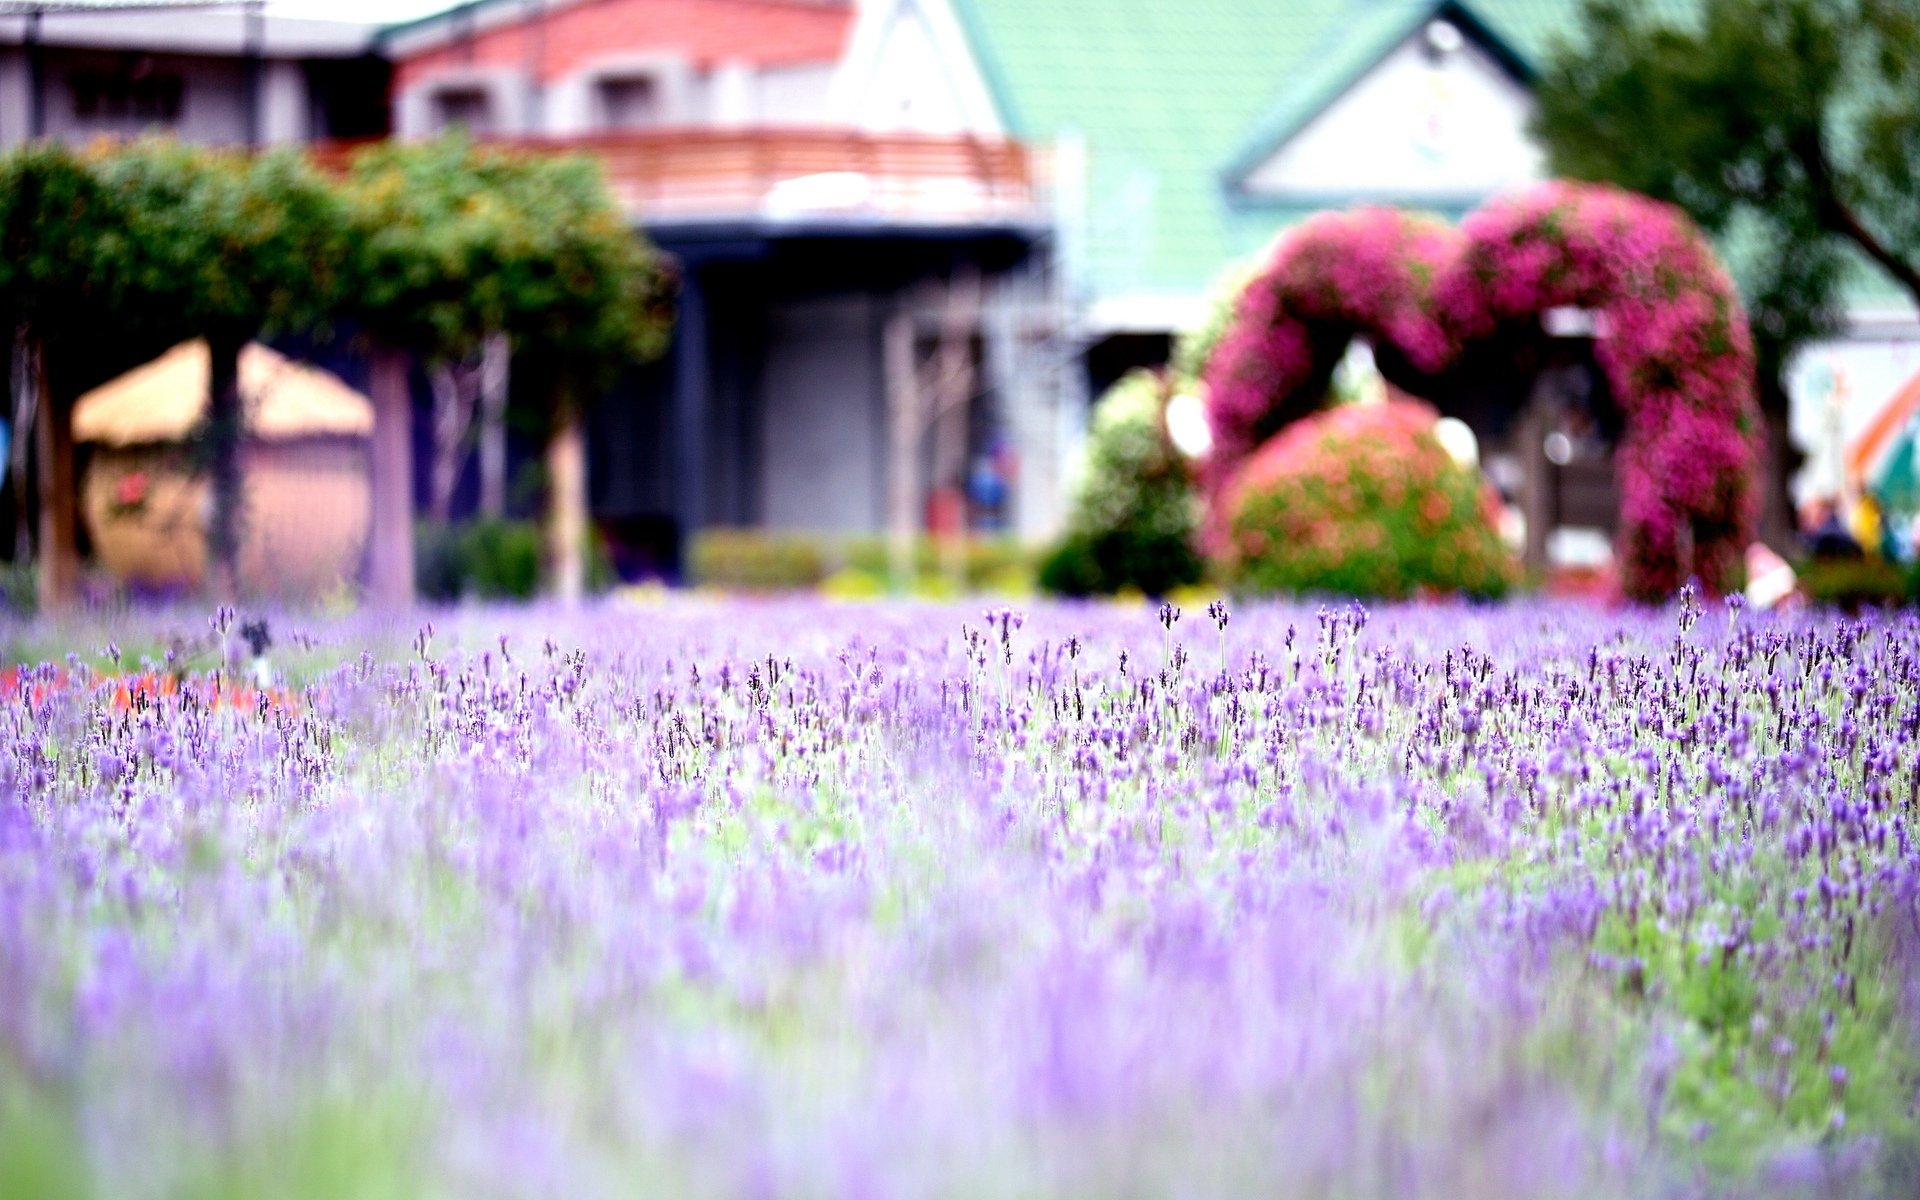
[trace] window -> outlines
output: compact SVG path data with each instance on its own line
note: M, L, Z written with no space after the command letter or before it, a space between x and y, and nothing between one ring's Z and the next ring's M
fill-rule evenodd
M626 130L642 128L659 123L661 116L661 97L657 81L651 76L639 75L604 79L597 85L602 128L614 130Z
M179 77L157 71L151 58L138 57L112 69L76 71L69 78L74 116L84 123L111 127L177 123L182 109L183 83Z
M459 128L476 135L490 132L493 126L491 98L485 90L477 87L447 88L436 93L433 100L435 125L440 130Z

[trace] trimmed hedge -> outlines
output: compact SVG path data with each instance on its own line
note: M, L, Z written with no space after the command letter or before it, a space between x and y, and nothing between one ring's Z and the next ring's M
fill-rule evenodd
M876 536L839 537L748 529L709 529L696 534L689 548L689 581L700 586L728 590L763 592L824 589L850 597L884 594L892 590L892 556L888 539ZM922 594L953 594L963 591L1018 592L1030 586L1033 569L1032 553L1015 539L970 537L959 543L958 563L951 562L949 545L925 534L915 539L912 556L913 580L910 590Z
M446 603L467 599L486 600L531 600L540 590L543 532L535 520L478 519L446 525L424 521L416 525L416 591L422 600ZM587 557L588 591L605 591L618 581L601 540L591 534Z

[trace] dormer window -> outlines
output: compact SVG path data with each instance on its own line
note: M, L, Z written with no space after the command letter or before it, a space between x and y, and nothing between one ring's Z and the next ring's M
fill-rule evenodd
M638 74L602 78L596 86L600 126L608 130L631 130L659 124L663 115L662 90L657 79L653 75Z
M135 129L151 125L174 125L181 117L183 85L179 76L157 71L152 59L142 56L130 59L110 70L75 72L69 79L75 119L92 127L118 129Z
M440 131L459 129L475 135L482 135L492 132L495 123L491 95L479 86L442 89L433 95L434 126Z

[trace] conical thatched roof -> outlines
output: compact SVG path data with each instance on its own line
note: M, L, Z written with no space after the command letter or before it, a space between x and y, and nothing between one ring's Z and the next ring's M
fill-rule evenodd
M72 416L75 440L120 446L183 441L205 414L211 357L204 339L184 343L80 397ZM370 402L331 373L293 361L260 343L249 343L240 354L239 373L248 437L275 441L324 435L365 437L372 432L373 416Z

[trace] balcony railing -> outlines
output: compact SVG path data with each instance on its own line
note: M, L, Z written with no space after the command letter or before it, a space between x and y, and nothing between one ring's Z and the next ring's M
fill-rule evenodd
M533 152L587 154L599 159L611 188L630 214L647 223L679 223L747 218L865 220L905 223L1022 222L1037 219L1040 210L1034 160L1026 147L1010 140L969 135L874 133L843 129L765 128L732 130L680 129L552 137L488 138L488 143ZM341 161L354 147L332 143L315 148L323 160Z

